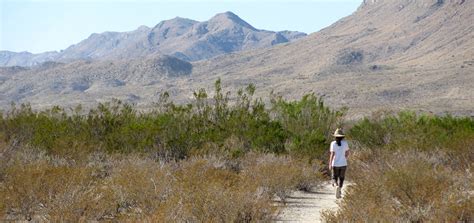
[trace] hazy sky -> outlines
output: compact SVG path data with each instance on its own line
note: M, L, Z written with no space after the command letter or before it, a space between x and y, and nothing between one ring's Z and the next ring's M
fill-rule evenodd
M289 30L302 31L308 33L315 32L352 13L358 7L362 0L261 0L257 1L243 0L180 0L176 1L168 0L114 0L0 0L0 50L39 52L63 49L86 38L91 34L107 31L131 31L142 25L152 27L160 21L178 16L201 21L207 20L219 12L231 11L258 29L265 29L274 31Z

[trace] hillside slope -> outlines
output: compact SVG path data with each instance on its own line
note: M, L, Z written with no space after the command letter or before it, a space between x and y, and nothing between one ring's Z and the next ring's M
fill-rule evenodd
M315 92L325 97L327 102L336 107L347 106L354 112L362 114L366 111L383 108L389 109L410 108L441 113L445 111L462 114L474 114L474 91L467 89L474 89L474 12L474 1L470 0L445 1L439 0L373 0L363 2L357 11L332 25L297 42L266 49L220 57L195 64L194 78L204 83L220 77L232 85L237 85L243 82L252 82L259 83L262 95L271 90L288 97L298 97L307 92Z
M0 93L5 97L0 98L0 105L5 108L11 101L19 103L30 102L35 106L48 107L55 105L73 106L82 105L88 105L117 98L130 103L138 102L145 96L149 98L156 98L154 94L158 91L156 84L170 82L177 77L190 75L192 71L192 65L188 62L169 56L151 55L140 59L130 60L77 61L65 64L52 62L31 68L11 67L0 69Z

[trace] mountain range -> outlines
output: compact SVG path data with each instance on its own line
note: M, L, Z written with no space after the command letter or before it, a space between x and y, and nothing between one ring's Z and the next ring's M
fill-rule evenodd
M305 32L285 31L276 32L256 29L232 12L224 12L216 15L207 21L201 22L189 19L177 17L173 19L160 22L154 27L141 26L134 31L126 32L114 32L94 33L86 39L59 52L54 51L37 54L22 52L18 53L6 51L0 51L0 66L33 66L47 61L64 62L69 62L80 59L85 60L98 60L131 59L155 54L170 55L188 61L194 61L211 58L222 54L245 50L269 47L277 44L289 42L305 36Z
M298 98L307 93L313 92L324 97L325 101L332 107L348 107L352 113L361 116L375 110L389 110L410 109L436 113L449 112L455 114L474 115L474 22L474 0L365 0L355 12L320 31L313 33L297 42L276 46L271 48L223 56L194 64L193 76L203 84L220 77L235 89L243 83L256 82L262 96L271 91L290 98Z
M0 105L5 106L11 101L20 102L29 102L38 107L58 104L72 106L78 103L87 104L118 98L144 106L156 100L160 92L168 91L172 98L180 102L185 102L192 98L192 91L201 88L210 88L216 79L221 78L225 88L232 91L252 82L257 85L257 96L267 96L272 92L287 98L298 98L307 93L314 93L322 97L330 107L348 107L350 115L355 118L377 110L396 110L405 108L436 113L449 112L455 114L474 115L474 29L474 0L364 0L354 13L319 31L306 36L292 32L271 32L267 35L247 34L257 30L245 22L221 18L238 17L229 12L217 15L207 22L201 23L179 18L170 21L189 24L177 27L166 21L151 29L142 27L133 32L145 32L147 39L140 42L156 46L153 51L133 50L136 45L120 41L110 53L106 53L109 44L89 44L105 34L94 34L86 40L67 49L79 53L70 55L90 55L79 60L65 57L50 62L29 67L5 67L0 69L0 94L5 95L0 100ZM208 33L214 30L218 33L234 33L228 30L239 30L236 40L231 38L215 39L207 34L200 37L198 33ZM252 45L251 36L255 36L262 44ZM210 24L213 19L221 21L217 27ZM277 39L287 39L279 44L271 44ZM173 38L180 43L173 46L173 41L168 38ZM222 32L223 27L241 27L226 29ZM166 51L175 48L176 52Z

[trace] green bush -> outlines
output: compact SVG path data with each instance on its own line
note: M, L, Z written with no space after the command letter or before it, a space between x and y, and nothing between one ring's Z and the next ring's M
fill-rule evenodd
M219 148L223 148L227 139L234 137L243 143L242 147L222 149L226 153L230 150L233 155L243 154L251 150L278 154L287 153L313 158L321 157L327 149L330 133L335 126L341 123L343 112L329 110L321 100L313 95L307 95L300 101L289 102L281 98L274 99L270 108L266 108L261 99L253 99L255 88L252 84L238 91L234 102L230 102L231 93L222 91L220 79L215 84L215 94L211 99L203 88L194 93L195 101L185 105L177 105L169 101L169 95L164 93L152 111L145 113L135 110L133 106L116 100L101 104L87 112L79 106L71 110L66 110L57 106L45 111L34 111L27 103L19 106L14 105L1 116L0 132L8 143L19 143L42 149L51 154L73 156L77 154L86 154L96 151L115 153L128 153L137 152L154 153L158 157L166 160L187 158L191 152L204 154L208 145L213 144Z
M396 115L386 114L364 119L356 123L350 130L348 134L352 140L356 141L361 147L377 149L385 148L394 149L406 148L407 149L417 149L426 151L441 148L445 148L453 142L474 136L474 119L467 117L454 117L449 115L443 116L436 116L423 114L418 115L413 112L405 111Z
M327 154L328 147L332 137L331 135L335 128L342 126L343 117L345 113L345 108L340 111L334 111L325 106L322 99L312 94L303 96L302 100L288 102L280 97L272 99L272 114L282 125L288 132L289 136L287 139L287 149L292 154L321 159Z

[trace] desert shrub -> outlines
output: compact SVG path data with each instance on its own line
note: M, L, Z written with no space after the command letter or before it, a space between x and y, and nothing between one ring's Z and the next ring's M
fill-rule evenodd
M326 154L329 143L332 138L331 133L337 127L341 127L346 108L339 111L330 109L324 105L322 99L317 97L313 94L302 96L302 99L297 101L287 101L279 97L272 99L272 105L271 112L275 119L282 123L282 125L289 133L286 146L288 151L292 154L301 156L322 159Z
M231 93L223 91L220 80L215 83L215 93L211 98L203 88L194 93L195 99L190 104L180 105L169 102L169 94L163 93L155 107L146 113L135 110L133 106L117 100L98 104L96 108L84 111L80 105L70 110L56 106L45 111L34 111L29 104L14 105L1 116L0 133L8 143L16 143L41 149L51 154L73 158L84 157L93 152L122 153L152 153L164 160L175 160L184 159L191 154L206 154L209 145L216 145L221 151L238 156L251 151L256 151L280 154L285 153L312 158L321 157L326 151L330 131L341 123L343 112L331 110L323 104L322 100L313 95L308 95L299 101L287 101L282 98L276 98L268 109L261 98L253 98L255 86L251 85L239 90L231 102ZM224 148L228 139L234 137L243 143L243 147Z
M122 159L107 158L99 161L95 160L89 163L79 163L49 156L40 152L35 155L25 154L25 150L12 155L13 161L8 162L4 171L4 178L0 183L0 194L4 199L0 203L1 220L27 220L31 219L55 221L99 220L124 218L130 219L143 217L153 212L167 194L170 181L167 173L161 165L150 160L133 157ZM101 174L103 166L109 167L108 174Z
M441 221L452 222L473 220L474 205L472 192L474 188L472 176L469 170L455 171L446 163L454 162L442 152L433 151L429 152L409 151L398 152L374 151L368 150L364 152L369 154L358 154L351 168L355 169L353 173L354 184L350 188L341 203L338 211L324 213L324 218L329 222L355 221L355 222L368 220L375 221L414 222L437 222Z
M215 167L208 159L200 158L195 158L185 162L180 162L179 170L176 173L176 184L170 197L161 207L154 217L166 221L181 222L185 221L198 222L243 222L265 220L270 218L275 210L268 199L260 195L255 184L244 185L240 178L236 172L219 167Z
M263 193L270 197L277 196L281 201L285 202L289 194L293 191L299 189L309 190L320 183L322 179L322 175L318 168L318 164L313 166L303 161L293 159L287 156L277 156L269 154L261 156L257 156L254 154L248 154L243 164L243 176L247 182L255 182L259 185Z
M409 150L413 149L428 150L432 150L440 148L445 148L449 150L454 149L449 145L454 142L466 140L464 138L471 138L474 134L474 119L467 117L455 117L448 115L442 116L438 116L423 114L418 115L413 112L405 111L395 115L391 114L379 114L362 120L356 123L350 130L348 134L351 138L359 143L362 147L380 149L383 147L395 150L405 148Z
M14 164L8 167L5 171L5 179L1 188L0 186L0 193L3 201L2 202L3 213L13 216L21 216L25 220L30 220L38 216L48 217L49 216L56 216L67 219L72 218L77 219L81 215L77 205L87 191L91 179L90 174L91 169L85 168L74 168L66 166L53 166L44 161L38 161L38 162L25 165L21 164Z
M132 157L114 164L114 167L110 177L106 181L105 185L111 185L111 188L118 203L118 212L128 214L133 213L146 216L156 211L156 210L161 203L165 201L170 194L174 179L171 177L171 173L167 166L162 166L158 163L142 158Z
M471 170L474 157L474 120L468 117L436 116L405 111L397 114L380 113L356 122L348 133L356 148L352 158L350 175L354 183L339 206L340 210L324 212L324 217L328 222L361 221L406 222L452 222L463 221L468 222L473 220L474 206L472 191L474 187Z
M314 160L310 163L309 163L304 160L297 160L299 161L294 161L294 165L296 165L299 171L297 175L297 180L296 189L308 192L313 190L315 187L320 185L326 179L323 174L323 168L327 166L322 163L322 161Z
M270 221L279 207L273 204L275 196L285 197L290 190L297 189L300 185L315 186L320 180L318 172L308 162L284 157L254 153L237 157L212 155L196 156L178 161L167 161L153 160L142 154L112 154L96 152L84 159L76 160L49 154L42 149L20 148L13 150L5 148L8 158L1 156L2 174L0 181L0 220L68 221L170 221L241 222ZM283 167L278 167L278 162L283 162ZM279 185L278 180L284 183Z

